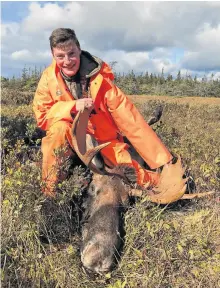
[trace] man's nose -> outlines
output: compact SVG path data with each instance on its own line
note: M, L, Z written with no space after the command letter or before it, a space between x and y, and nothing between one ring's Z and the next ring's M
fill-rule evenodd
M69 56L67 55L65 55L64 60L65 63L69 63L71 60Z

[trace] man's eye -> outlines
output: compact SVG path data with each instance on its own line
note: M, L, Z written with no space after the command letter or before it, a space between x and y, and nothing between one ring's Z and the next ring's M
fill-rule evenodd
M57 56L57 58L61 60L62 59L64 59L64 56Z

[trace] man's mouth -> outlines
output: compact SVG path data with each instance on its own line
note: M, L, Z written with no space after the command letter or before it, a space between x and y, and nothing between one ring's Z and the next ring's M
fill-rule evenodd
M66 66L63 68L68 69L73 69L75 66L75 64L74 64L70 66Z

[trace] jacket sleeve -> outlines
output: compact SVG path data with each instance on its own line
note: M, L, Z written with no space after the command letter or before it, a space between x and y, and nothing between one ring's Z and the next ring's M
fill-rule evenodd
M37 122L38 127L39 127L44 130L48 130L52 125L58 121L62 120L71 122L73 120L71 116L71 110L74 109L76 100L68 101L61 101L55 102L51 95L48 85L47 74L45 71L42 75L37 88L34 98L33 104L33 108Z
M111 82L111 89L108 90L105 96L106 98L106 104L111 115L117 126L122 133L127 137L141 157L144 159L151 169L157 168L169 162L172 158L172 156L168 150L151 127L147 124L142 116L134 105L120 89Z

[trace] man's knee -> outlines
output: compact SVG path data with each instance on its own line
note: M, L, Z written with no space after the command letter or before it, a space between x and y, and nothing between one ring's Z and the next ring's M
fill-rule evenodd
M58 148L62 146L63 145L68 144L68 142L66 136L67 131L70 129L71 125L69 122L63 121L58 121L50 127L50 128L47 132L45 137L42 140L42 144L41 146L43 154L46 153L47 155L48 151L52 151L56 148Z
M70 129L71 125L69 122L63 121L59 121L55 123L50 127L50 129L48 131L46 137L47 135L49 136L53 135L63 137L61 136L65 137L66 134L69 129Z

